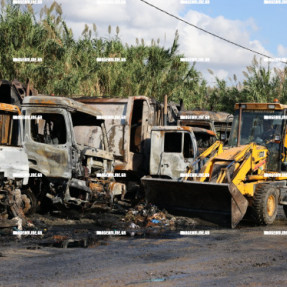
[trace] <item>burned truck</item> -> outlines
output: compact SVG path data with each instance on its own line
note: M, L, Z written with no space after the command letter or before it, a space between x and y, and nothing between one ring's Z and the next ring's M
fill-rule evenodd
M28 158L23 148L21 138L21 128L20 130L21 120L19 119L20 111L18 107L13 105L0 103L0 131L1 129L0 138L0 227L6 227L16 225L19 229L25 221L25 217L24 213L29 214L33 208L31 200L33 197L27 186L29 175L29 169Z
M196 127L198 128L205 129L200 132L196 133L195 134L198 142L198 146L204 150L213 144L217 139L224 142L228 140L231 129L233 119L233 115L223 112L217 112L197 110L193 110L191 111L180 111L178 115L178 124L184 126ZM213 133L209 132L212 131Z
M113 155L109 150L104 120L100 119L101 114L98 110L68 98L38 95L24 98L22 106L22 113L25 118L24 133L24 145L28 155L30 173L38 175L29 179L29 185L37 199L37 203L44 209L51 208L51 202L61 208L75 208L83 210L94 208L98 204L110 204L116 195L121 196L125 193L125 185L115 182L113 177L114 167Z
M107 135L110 146L115 158L115 171L126 173L126 178L118 178L117 181L126 183L128 191L134 195L134 191L138 191L140 187L140 178L144 175L148 174L149 165L150 143L150 138L151 128L156 125L164 125L164 106L158 102L145 96L136 96L123 99L119 98L80 98L79 101L89 105L93 109L101 111L105 120L107 128ZM167 124L176 124L175 110L169 108L167 112Z
M115 169L121 171L126 171L132 176L137 177L141 177L148 169L147 159L149 158L150 142L150 136L151 128L156 125L164 125L163 113L164 115L163 105L150 98L143 96L135 96L123 99L119 98L111 98L107 99L103 98L82 98L78 100L92 107L101 111L104 117L106 123L107 129L108 140L111 146L111 150L115 156ZM167 120L168 124L176 124L176 119L171 110L169 110Z
M182 106L174 103L167 103L167 98L165 98L165 104L160 103L150 98L143 96L135 96L124 99L116 98L81 98L77 100L87 104L96 109L99 109L103 114L106 122L108 139L112 151L115 157L115 170L127 172L127 177L119 180L126 183L128 191L140 190L140 178L145 175L149 175L150 153L151 153L150 140L152 128L156 126L164 126L166 132L169 128L172 131L177 128L179 124L183 126L183 123L178 121ZM214 121L212 128L209 121L207 126L196 126L191 129L196 138L196 149L197 155L201 153L216 141L216 132L214 128Z

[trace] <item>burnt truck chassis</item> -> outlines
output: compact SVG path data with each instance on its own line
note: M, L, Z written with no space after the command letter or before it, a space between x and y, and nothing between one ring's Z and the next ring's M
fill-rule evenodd
M29 179L29 185L37 199L37 203L41 206L42 211L50 210L53 204L61 209L76 208L83 211L98 208L110 209L115 196L123 197L125 193L125 185L116 182L110 174L113 174L113 155L109 150L104 121L97 118L102 114L85 105L66 98L46 96L33 96L24 98L22 106L22 112L25 117L25 127L24 146L29 160L30 174L40 175Z

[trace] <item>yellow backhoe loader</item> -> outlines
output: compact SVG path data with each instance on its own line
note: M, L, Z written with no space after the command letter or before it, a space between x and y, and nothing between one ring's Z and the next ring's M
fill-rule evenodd
M185 172L185 176L177 179L146 177L142 178L146 193L146 198L148 202L154 203L169 210L179 210L202 214L203 218L229 225L233 228L240 222L246 213L248 207L253 217L258 223L264 225L273 223L277 214L278 204L282 204L287 217L287 128L286 124L287 114L287 106L274 101L274 103L244 103L235 105L235 113L232 128L227 146L222 147L222 143L216 142L192 163Z

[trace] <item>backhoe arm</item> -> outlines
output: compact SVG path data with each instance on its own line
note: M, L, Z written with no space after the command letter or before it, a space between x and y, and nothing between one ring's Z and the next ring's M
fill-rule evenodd
M193 168L196 164L205 159L209 157L215 157L223 152L223 142L219 141L217 141L207 149L196 158L196 159L189 169L185 178L183 179L186 180L190 177L191 176L189 176L193 170ZM204 168L207 169L209 168ZM202 181L204 181L203 179Z

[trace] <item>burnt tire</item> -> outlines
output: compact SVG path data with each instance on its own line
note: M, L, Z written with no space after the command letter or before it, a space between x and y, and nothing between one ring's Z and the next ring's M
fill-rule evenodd
M276 217L278 209L279 191L279 190L275 185L267 184L261 184L256 187L256 188L253 200L252 208L254 212L256 222L261 225L265 225L272 224L274 221Z
M37 199L35 195L30 188L26 188L28 189L21 190L22 198L22 208L25 215L30 215L35 213L37 209L38 203Z

